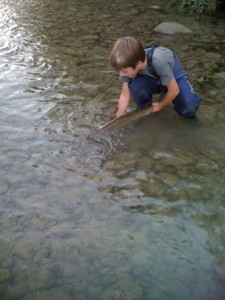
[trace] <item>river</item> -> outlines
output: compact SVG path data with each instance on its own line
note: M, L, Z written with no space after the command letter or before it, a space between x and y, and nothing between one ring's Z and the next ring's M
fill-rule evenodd
M225 184L225 126L224 43L225 14L215 17L178 14L166 1L141 0L135 3L130 1L78 0L2 0L0 4L0 152L0 200L0 298L6 300L17 299L32 300L96 300L178 300L182 299L205 300L221 300L225 298ZM176 114L171 106L159 113L144 118L118 131L100 134L97 128L115 117L121 85L116 74L109 65L108 58L112 45L117 38L126 35L135 36L146 45L154 40L176 51L189 75L190 81L202 97L202 101L197 122L182 119ZM167 39L153 36L153 28L164 21L178 22L190 28L194 33L193 38ZM157 4L160 9L151 8Z

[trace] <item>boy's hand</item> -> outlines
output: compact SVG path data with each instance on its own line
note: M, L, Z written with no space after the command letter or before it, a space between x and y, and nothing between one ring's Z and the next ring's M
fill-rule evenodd
M159 112L161 109L161 103L159 102L153 102L152 104L153 108L153 112Z
M126 114L126 112L125 112L121 114L120 115L117 111L116 116L118 118Z

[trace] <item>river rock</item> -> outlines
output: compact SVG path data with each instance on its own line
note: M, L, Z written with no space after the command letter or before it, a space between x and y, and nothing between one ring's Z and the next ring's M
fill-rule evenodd
M6 182L2 182L1 184L0 182L0 195L2 195L6 194L6 193L8 190L8 184Z
M205 58L209 58L211 63L212 58L214 60L220 59L221 58L221 54L220 53L212 52L206 52L205 54Z
M139 13L138 9L132 8L134 9L127 10L129 11L124 11L123 16L124 14L124 17L134 16L139 14Z
M187 27L181 24L173 22L162 22L162 23L158 25L158 26L154 28L153 32L157 35L167 35L172 36L180 34L185 34L189 35L192 34L192 31Z
M151 6L149 7L150 9L158 11L163 10L160 6L156 5Z
M31 294L32 293L27 293L27 296L22 299L27 300L31 299L36 300L41 300L39 299L46 300L52 299L57 300L62 300L60 299L66 300L70 300L75 299L64 290L58 287L57 288L47 289L37 290Z
M197 163L196 165L196 169L197 169L199 173L203 174L214 171L218 171L219 170L219 166L213 161L207 158L201 157L203 158L199 158Z
M35 292L36 291L43 290L46 288L50 288L54 286L55 282L54 278L49 271L43 268L37 270L33 273L29 274L29 277L23 282L17 284L17 291L21 289L21 293L23 290L25 294L25 291ZM33 297L29 298L31 299L32 298L33 300Z
M187 152L183 154L179 153L171 153L171 155L163 158L161 160L162 164L167 165L169 165L177 167L183 165L189 165L194 164L197 158L196 155L190 152Z
M222 90L224 86L225 78L225 71L220 71L222 72L215 73L213 77L214 77L214 81L217 88Z
M143 157L142 159L137 162L137 164L138 168L142 169L146 170L144 169L149 169L151 168L153 164L152 160L151 160L147 157Z
M0 270L0 283L10 281L12 276L12 275L9 268L3 268L1 269Z
M34 257L34 262L38 262L42 261L50 255L50 252L48 248L44 246L45 247L41 247L37 252Z
M215 107L214 107L207 105L201 104L203 105L200 105L198 113L198 117L201 123L207 126L213 123L216 117L216 111Z
M4 299L13 299L11 300L22 299L20 298L24 299L24 296L25 292L28 288L27 284L25 283L27 282L22 282L22 283L11 285L7 295L7 298ZM32 299L34 299L33 296Z
M179 178L176 176L172 174L164 172L163 171L160 175L160 177L163 183L170 187L173 187L174 186L179 182Z
M25 239L27 240L21 240L15 244L15 246L13 250L13 254L14 254L22 259L27 260L25 261L32 259L34 253L37 249L36 250L37 245L35 241L36 240L29 239Z
M119 280L119 281L113 284L107 288L106 289L104 293L104 299L126 299L133 300L142 299L143 295L143 291L140 285L135 281L128 277L126 277Z

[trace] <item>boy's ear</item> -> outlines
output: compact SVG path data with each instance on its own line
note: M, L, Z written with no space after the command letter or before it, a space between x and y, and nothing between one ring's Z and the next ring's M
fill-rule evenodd
M143 62L142 61L138 61L137 65L135 66L139 68L143 66Z

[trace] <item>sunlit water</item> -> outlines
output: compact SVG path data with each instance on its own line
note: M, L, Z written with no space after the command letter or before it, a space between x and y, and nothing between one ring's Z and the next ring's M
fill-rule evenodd
M224 47L213 43L224 39L224 18L186 16L173 13L171 8L165 8L166 1L143 1L133 4L129 1L28 0L8 1L2 0L0 4L0 105L1 155L0 212L1 216L0 265L0 299L61 299L103 299L178 300L182 299L213 300L225 300L225 227L224 223L225 199L225 88L220 79L211 80L215 73L224 74ZM139 38L146 45L153 39L176 50L189 73L191 81L203 98L198 122L184 120L178 117L171 106L156 115L151 115L124 129L110 133L98 133L97 128L115 116L117 99L120 91L118 76L108 65L109 52L115 39L126 34ZM194 39L166 40L152 36L153 27L164 21L177 21L189 27L194 31ZM164 10L154 10L149 6L159 4Z

